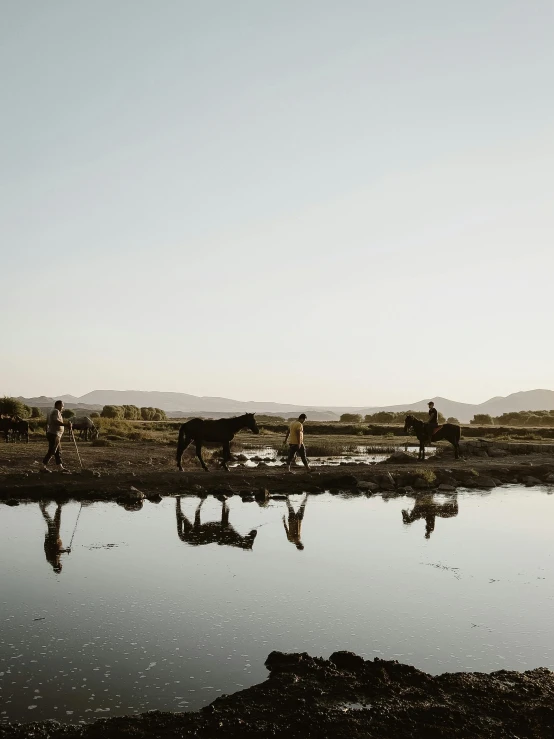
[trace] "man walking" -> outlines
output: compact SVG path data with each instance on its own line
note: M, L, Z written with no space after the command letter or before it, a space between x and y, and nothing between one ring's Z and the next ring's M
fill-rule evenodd
M285 437L284 444L289 443L289 452L286 465L287 463L288 472L291 472L291 464L295 459L297 454L300 456L307 472L311 472L306 456L306 451L304 446L303 433L303 424L306 419L306 414L302 413L297 420L291 423Z
M47 453L43 460L42 472L50 473L51 471L47 466L53 455L59 471L63 473L70 472L64 467L62 462L60 444L63 433L66 426L71 428L71 423L64 423L62 412L64 407L63 401L59 400L55 402L55 407L48 413L47 420L47 431L46 435L49 444Z

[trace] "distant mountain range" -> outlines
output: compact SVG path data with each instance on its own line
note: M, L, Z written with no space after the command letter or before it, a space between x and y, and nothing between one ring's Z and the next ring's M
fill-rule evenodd
M440 397L428 398L409 403L377 407L355 406L304 406L272 402L244 401L208 396L203 397L177 392L97 390L80 397L69 395L59 396L67 407L86 412L101 410L104 405L131 405L161 408L173 417L196 415L207 417L221 417L248 412L254 412L287 417L306 412L310 420L337 420L342 413L359 413L363 415L384 411L402 412L407 410L426 411L429 400L434 400L436 407L447 417L452 416L467 424L477 412L497 416L507 412L526 410L554 410L554 391L539 389L514 393L505 397L496 396L480 404L466 404ZM44 396L34 398L21 398L28 406L51 407L55 399Z

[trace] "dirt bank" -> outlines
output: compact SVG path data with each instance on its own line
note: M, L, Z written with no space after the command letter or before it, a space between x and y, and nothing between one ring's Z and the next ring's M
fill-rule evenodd
M117 737L132 737L136 739L176 739L180 737L251 737L260 738L286 736L292 739L321 738L389 737L394 739L446 737L513 739L540 739L553 736L554 718L554 674L544 667L523 673L503 671L491 673L447 673L434 677L397 661L367 660L348 652L336 652L327 661L304 654L285 654L273 651L265 663L271 674L265 682L230 696L223 696L199 712L183 713L150 712L139 716L99 720L87 726L71 726L50 722L0 727L0 739L62 739L109 739Z
M87 471L66 475L56 473L49 475L32 472L0 474L0 502L47 499L112 500L136 496L132 489L138 490L146 497L210 494L240 495L247 500L261 494L271 495L280 494L338 492L409 494L423 490L453 491L460 487L487 489L506 484L554 485L554 463L545 462L540 456L526 462L504 459L498 462L473 461L469 463L427 462L423 464L351 465L332 468L317 468L309 475L299 471L292 475L281 469L216 471L189 471L184 473L160 471Z
M71 457L71 446L66 450L66 463L72 464L73 474L41 474L39 461L44 445L36 442L28 444L0 444L0 501L39 500L45 498L87 500L111 500L137 497L130 489L135 487L146 496L215 494L240 495L247 501L267 490L271 495L280 494L355 491L366 494L377 492L392 494L405 494L420 490L453 490L459 487L489 489L502 484L554 484L554 456L550 453L508 453L502 449L503 456L494 457L479 448L478 452L484 455L455 460L448 452L420 463L411 457L398 452L387 463L367 464L345 463L334 467L313 465L313 474L307 475L300 466L293 475L281 467L259 466L255 468L236 467L227 473L212 462L210 472L204 472L192 458L184 474L176 471L172 448L141 442L122 443L112 448L96 448L82 444L80 448L85 471L80 471L76 457Z

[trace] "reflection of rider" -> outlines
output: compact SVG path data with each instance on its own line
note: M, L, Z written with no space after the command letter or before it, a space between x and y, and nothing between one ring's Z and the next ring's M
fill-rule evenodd
M430 401L428 404L429 410L429 420L427 424L429 442L431 442L435 430L438 426L438 414L437 410L434 406L434 402Z
M456 494L443 503L435 502L433 493L421 495L417 497L412 511L402 510L402 517L404 524L408 525L417 520L424 519L426 524L425 531L425 538L429 539L435 528L435 521L436 517L447 518L458 516L458 504Z
M295 512L287 495L286 500L288 511L288 526L284 515L283 517L283 522L288 541L295 544L298 550L303 550L304 546L301 541L301 528L308 496L307 492L297 513Z
M56 573L60 573L62 569L62 564L60 560L60 555L70 550L64 548L60 536L61 516L62 504L57 502L54 518L52 518L46 509L46 503L42 501L39 504L43 517L47 525L47 531L45 536L44 549L46 558Z

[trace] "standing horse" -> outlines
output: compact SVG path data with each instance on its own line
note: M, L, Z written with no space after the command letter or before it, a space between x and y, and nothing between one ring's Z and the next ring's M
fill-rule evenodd
M411 428L419 441L419 449L418 460L425 460L425 443L431 441L428 427L426 423L418 419L412 415L408 415L405 420L404 430L407 434ZM446 440L450 442L454 448L455 459L459 459L459 443L461 435L461 429L459 425L446 423L437 427L432 436L432 441Z
M221 442L223 449L223 466L225 470L230 471L226 463L231 460L230 443L238 431L244 428L250 429L253 433L258 434L259 430L252 412L237 417L214 420L207 420L199 418L194 418L180 426L176 459L179 471L183 471L182 464L182 454L194 439L196 447L196 456L200 461L204 470L208 472L208 468L202 458L202 445L206 442Z

